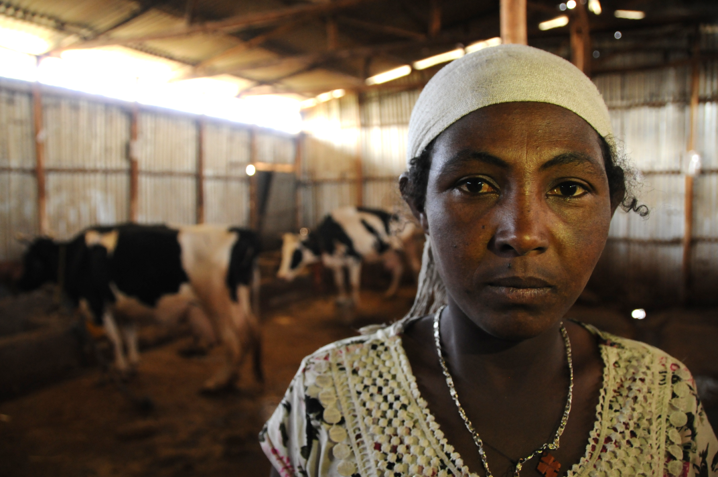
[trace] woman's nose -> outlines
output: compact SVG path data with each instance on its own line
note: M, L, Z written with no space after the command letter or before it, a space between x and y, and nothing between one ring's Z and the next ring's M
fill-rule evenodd
M506 202L496 211L498 223L494 236L489 244L490 249L499 256L510 257L522 256L534 253L542 253L547 250L549 243L548 223L549 215L540 201L533 197L524 196L507 198Z

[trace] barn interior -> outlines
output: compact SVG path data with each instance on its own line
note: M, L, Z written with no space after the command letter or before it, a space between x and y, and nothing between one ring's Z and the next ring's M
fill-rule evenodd
M608 243L588 286L568 315L618 335L644 341L680 358L691 370L714 429L718 429L718 124L718 2L708 0L248 0L0 0L0 476L118 476L269 475L269 465L257 443L257 433L280 400L303 357L329 342L355 335L362 326L392 322L410 310L417 280L407 264L396 296L382 296L391 279L379 263L362 268L361 301L351 306L335 302L336 290L330 271L313 265L290 283L277 279L283 234L314 228L329 212L348 205L375 208L409 216L396 184L405 167L406 137L411 110L426 82L449 61L501 43L527 43L571 60L594 81L608 106L615 135L635 173L636 192L650 215L615 213ZM253 304L262 326L264 386L253 380L248 362L235 389L208 397L198 393L204 379L223 360L221 346L190 356L192 337L187 323L170 326L149 322L139 328L142 361L133 377L121 377L111 368L112 349L104 330L87 325L55 285L20 294L14 284L29 239L44 236L64 242L90 226L126 223L178 225L219 224L252 229L259 234L261 287Z

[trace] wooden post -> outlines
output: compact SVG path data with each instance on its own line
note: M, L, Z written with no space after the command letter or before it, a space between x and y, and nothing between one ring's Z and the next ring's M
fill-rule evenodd
M502 44L527 44L526 0L501 0L500 7L500 27Z
M42 96L39 82L35 81L33 88L33 101L34 123L35 142L36 164L35 170L37 185L37 204L38 230L41 235L47 235L49 232L49 221L48 221L46 200L45 151L46 132L44 128L42 104Z
M302 227L302 215L303 215L301 195L302 163L302 150L304 142L304 133L300 132L295 139L295 154L294 158L295 180L295 229L298 230Z
M688 302L690 297L691 283L691 274L693 223L694 185L694 176L692 172L687 170L685 177L684 222L684 234L682 244L683 248L682 265L682 283L680 297L681 302L684 304ZM695 140L698 116L700 71L699 66L699 43L697 40L693 52L690 111L689 134L687 148L688 152L695 151Z
M588 76L591 69L591 51L590 30L586 6L579 1L571 16L570 23L571 62Z
M431 0L430 5L430 13L429 36L430 38L434 38L438 36L440 32L441 28L441 10L439 0Z
M364 184L363 169L362 144L362 133L361 110L363 102L363 97L361 92L356 92L356 125L357 129L356 144L356 180L357 196L356 200L357 206L363 206L364 203L363 198L363 188Z
M338 28L336 20L333 16L329 16L326 23L327 33L327 50L330 51L336 50L338 45Z
M198 135L197 163L196 178L196 220L198 224L203 224L205 220L204 181L204 150L205 120L204 115L197 121Z
M138 134L139 106L136 101L132 109L131 120L130 143L129 151L130 171L130 201L129 222L136 222L138 218L139 177L138 152L138 144L137 146Z
M259 220L258 216L257 177L256 171L254 175L249 177L249 190L250 200L249 207L250 205L249 216L250 228L256 231L258 230ZM253 164L257 162L257 134L256 127L252 126L250 130L250 164Z

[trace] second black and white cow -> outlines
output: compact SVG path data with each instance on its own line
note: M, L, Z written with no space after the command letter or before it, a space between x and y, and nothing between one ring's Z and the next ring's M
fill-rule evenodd
M386 292L386 296L392 296L396 293L404 269L400 252L403 248L404 241L415 233L416 228L413 223L403 221L396 215L382 210L351 206L336 209L326 216L315 230L310 231L305 235L287 234L283 235L282 259L277 277L291 281L305 266L320 261L333 271L336 285L339 292L338 302L359 304L359 297L361 266L363 261L382 261L386 269L392 273L391 285ZM351 288L351 298L347 296L344 268L348 269ZM420 264L411 260L412 267L417 273Z
M47 282L57 282L77 307L103 327L114 346L116 367L122 372L139 360L137 345L136 323L145 319L172 321L183 315L192 315L201 322L203 317L208 318L212 329L227 350L226 363L204 385L205 390L215 390L231 384L236 377L242 362L248 354L254 354L254 370L258 381L262 380L260 357L261 347L259 324L250 306L250 286L254 279L259 246L256 233L245 229L203 225L172 228L161 225L124 224L116 226L100 226L86 229L68 242L56 242L47 238L35 239L23 257L23 273L17 285L20 289L31 290ZM124 356L122 334L126 343L129 362Z

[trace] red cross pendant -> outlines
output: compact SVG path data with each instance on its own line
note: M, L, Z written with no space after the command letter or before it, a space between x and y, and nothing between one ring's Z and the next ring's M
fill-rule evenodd
M560 470L561 466L560 462L553 457L548 451L544 451L540 460L537 466L537 470L545 477L556 477Z

